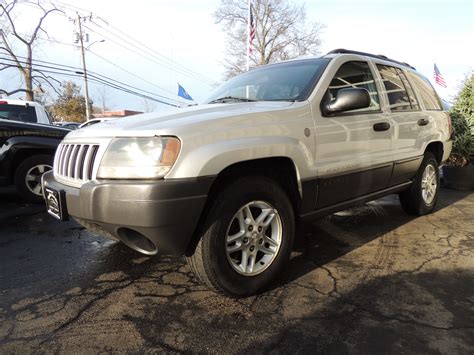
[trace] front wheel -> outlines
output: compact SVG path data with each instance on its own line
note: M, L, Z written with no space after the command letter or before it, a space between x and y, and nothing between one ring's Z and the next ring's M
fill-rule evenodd
M280 186L272 180L265 177L246 177L237 180L228 186L218 194L203 225L202 236L193 255L187 259L193 271L202 282L216 291L237 297L241 297L253 294L265 288L280 272L289 258L292 249L294 236L294 215L292 206L286 194Z
M439 168L438 163L435 157L431 152L426 152L423 160L410 188L398 195L403 209L409 214L416 215L424 215L430 213L434 210L438 197L440 185Z
M38 203L43 201L41 182L41 178L44 173L52 169L53 161L53 157L49 155L40 154L42 155L35 155L27 158L19 164L15 171L14 178L16 189L19 194L25 201L29 202Z

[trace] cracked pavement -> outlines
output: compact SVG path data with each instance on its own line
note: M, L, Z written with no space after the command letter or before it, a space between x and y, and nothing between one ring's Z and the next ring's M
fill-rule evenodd
M299 231L294 253L287 269L269 290L257 296L236 300L213 294L197 282L182 258L163 256L150 258L139 254L119 243L99 237L72 222L60 223L45 213L43 206L19 204L11 191L0 191L0 353L21 353L172 352L241 353L255 352L298 353L411 353L473 354L474 350L474 193L442 189L436 213L418 218L409 217L401 210L396 197L392 196L321 219Z

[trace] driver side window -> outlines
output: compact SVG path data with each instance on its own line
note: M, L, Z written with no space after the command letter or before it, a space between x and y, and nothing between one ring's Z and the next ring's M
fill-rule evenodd
M327 91L326 96L330 101L335 100L338 91L347 88L364 88L369 92L370 98L370 106L365 108L349 111L345 111L350 113L357 112L376 111L380 111L379 97L373 76L368 63L359 61L353 61L342 64L336 73L329 86Z

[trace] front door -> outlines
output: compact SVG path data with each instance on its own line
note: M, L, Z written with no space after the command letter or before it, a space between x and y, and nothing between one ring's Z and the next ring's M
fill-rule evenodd
M365 61L348 61L332 66L333 74L325 77L325 82L323 87L327 88L321 101L334 99L339 90L345 88L366 88L371 96L371 103L369 107L324 117L320 114L315 114L316 130L316 164L318 172L318 196L316 208L321 208L374 192L387 187L392 170L391 142L393 133L389 118L382 112L379 92L381 88L377 87L372 65ZM315 107L312 112L320 112L320 107Z

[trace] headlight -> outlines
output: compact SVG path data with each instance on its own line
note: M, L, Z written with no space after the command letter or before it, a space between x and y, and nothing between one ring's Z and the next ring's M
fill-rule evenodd
M115 138L108 147L101 161L97 175L98 178L108 178L115 179L119 178L132 179L160 178L167 174L177 159L181 146L180 142L177 138L171 137L152 137L150 138Z

